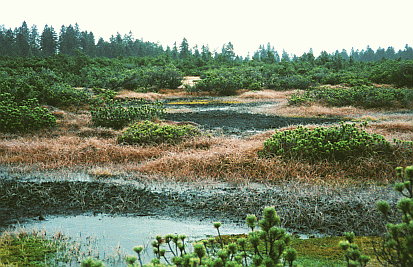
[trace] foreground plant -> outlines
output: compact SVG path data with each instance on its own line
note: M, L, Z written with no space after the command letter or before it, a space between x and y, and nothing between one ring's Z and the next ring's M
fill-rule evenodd
M358 267L356 266L364 267L366 266L370 259L368 256L362 255L361 254L359 250L358 245L354 243L354 240L355 236L353 232L349 233L350 232L346 232L345 235L345 241L341 241L339 244L340 248L345 251L345 261L348 267Z
M215 222L214 227L218 233L218 237L207 240L203 240L194 244L192 253L187 252L185 242L186 235L166 235L164 238L158 234L152 244L156 258L151 261L151 265L156 265L161 264L161 258L166 264L171 265L165 253L170 252L172 256L171 262L178 267L203 266L215 267L250 266L266 266L270 267L289 266L296 266L297 253L295 249L288 247L292 237L286 233L285 229L279 228L280 219L277 214L274 207L266 207L263 213L263 217L258 223L260 230L255 230L257 223L257 219L255 215L247 215L247 225L253 230L248 234L248 238L240 238L235 242L225 244L219 230L221 226L221 222ZM129 266L142 266L141 255L143 247L135 247L134 250L138 255L139 265L136 257L129 256L125 259ZM168 247L168 251L162 247L165 243Z
M375 249L379 262L383 264L388 263L395 266L406 267L413 266L413 166L409 166L404 169L401 167L396 168L396 172L399 178L403 181L395 184L395 190L401 193L405 197L398 202L397 207L398 211L402 213L402 218L401 223L397 224L388 223L387 226L388 232L384 237L378 248ZM377 202L377 208L386 218L390 211L390 207L388 203L384 201Z

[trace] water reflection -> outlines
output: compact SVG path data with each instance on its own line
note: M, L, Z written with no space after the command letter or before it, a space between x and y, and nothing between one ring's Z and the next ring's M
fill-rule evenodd
M125 255L136 255L131 248L142 244L145 248L143 258L144 263L149 263L153 256L151 244L157 234L164 236L167 234L185 234L188 238L188 244L193 241L217 234L212 221L202 221L195 219L186 219L181 221L174 219L154 217L136 217L114 216L100 214L95 216L87 215L60 217L48 217L43 221L35 221L21 225L27 230L33 229L43 231L50 237L60 233L70 238L70 242L81 244L79 248L80 252L80 259L92 256L104 261L107 266L126 266L124 259ZM223 224L220 230L222 234L234 234L247 233L249 229L245 226L241 226L233 224Z

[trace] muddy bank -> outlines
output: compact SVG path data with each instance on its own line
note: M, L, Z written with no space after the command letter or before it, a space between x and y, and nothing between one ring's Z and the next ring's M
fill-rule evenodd
M197 186L185 184L169 184L155 185L123 180L113 181L26 181L13 179L9 177L0 180L0 227L6 227L12 224L26 220L37 220L45 218L49 215L71 215L87 213L139 216L167 216L173 218L195 217L202 220L207 219L224 222L233 222L243 224L247 214L256 214L259 218L265 206L274 206L282 220L281 226L286 228L293 232L308 234L317 233L332 235L340 235L347 231L353 231L358 235L379 235L384 232L386 221L377 213L375 206L378 200L387 200L393 208L396 204L399 196L389 187L347 188L339 189L291 184L282 186L271 186L254 185L234 187L223 184L213 184L202 186ZM393 221L397 221L398 215L394 213L391 217Z

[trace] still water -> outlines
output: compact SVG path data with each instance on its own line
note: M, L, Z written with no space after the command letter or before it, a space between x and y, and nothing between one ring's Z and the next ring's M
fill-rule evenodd
M47 236L51 237L59 233L69 238L71 242L77 244L75 250L79 252L78 258L69 264L72 266L77 266L79 261L92 256L104 261L105 266L126 266L124 259L125 255L129 255L136 256L136 253L131 249L135 246L144 245L143 262L148 264L154 256L152 250L151 243L155 238L156 235L176 234L180 235L185 234L187 237L188 247L194 241L213 235L217 235L217 231L213 226L213 221L202 221L195 219L189 219L181 220L146 216L142 217L110 216L112 215L99 214L94 216L89 215L46 217L46 220L27 223L19 225L27 230L37 230L45 232ZM248 227L229 223L223 223L220 229L221 234L239 234L248 232ZM165 249L169 251L165 244Z

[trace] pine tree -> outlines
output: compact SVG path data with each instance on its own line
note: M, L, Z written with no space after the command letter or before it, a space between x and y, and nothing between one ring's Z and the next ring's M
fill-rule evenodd
M74 28L72 25L67 26L69 27L62 26L59 37L59 52L63 54L65 54L71 56L75 55L75 51L80 49L79 34L79 30L77 24L76 24Z
M190 54L191 56L191 53L189 49L189 45L187 39L185 38L183 38L183 40L180 46L179 58L180 57L182 59L187 58Z
M58 40L57 34L52 26L50 26L50 27L46 24L40 38L40 49L43 56L48 56L55 55L57 51L58 44L57 40Z
M26 22L24 21L22 25L22 26L15 30L15 47L16 47L15 51L16 51L18 56L27 57L29 54L30 50L29 39L30 35L28 27Z
M29 43L30 49L29 54L32 56L38 57L41 55L40 44L40 38L36 24L35 26L34 24L31 28L29 36Z

